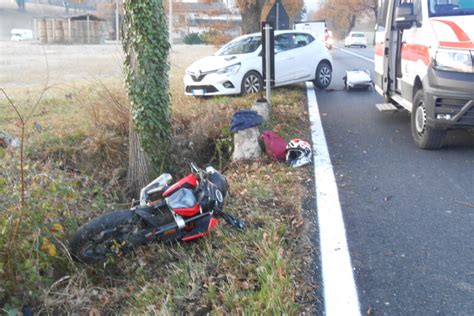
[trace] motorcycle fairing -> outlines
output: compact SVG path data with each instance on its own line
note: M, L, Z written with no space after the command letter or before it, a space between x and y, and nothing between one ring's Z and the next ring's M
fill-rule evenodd
M168 206L177 214L187 217L195 215L200 212L200 207L192 190L185 188L181 188L171 195L165 199Z
M179 189L181 188L194 189L198 184L197 178L194 174L190 174L180 180L171 186L163 193L163 197L167 197L171 195Z
M188 241L202 237L208 234L212 228L214 228L220 221L220 220L213 217L212 217L210 213L208 213L208 215L198 220L194 223L193 222L194 225L191 230L186 233L182 239L184 241Z

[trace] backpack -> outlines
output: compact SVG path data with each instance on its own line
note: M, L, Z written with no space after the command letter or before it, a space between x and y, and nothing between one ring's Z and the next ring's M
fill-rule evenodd
M286 158L286 154L285 152L287 143L284 138L283 138L273 131L265 130L260 134L260 139L264 146L264 150L268 156L272 159L276 161L284 161Z

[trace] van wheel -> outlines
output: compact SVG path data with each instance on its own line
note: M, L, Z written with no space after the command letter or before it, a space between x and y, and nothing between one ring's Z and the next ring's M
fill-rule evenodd
M330 85L332 78L332 70L331 66L328 62L324 61L321 61L316 69L314 82L315 86L321 89L325 89Z
M248 71L243 78L241 86L241 92L243 95L252 93L256 93L261 91L263 87L263 82L262 78L258 72L254 71Z
M411 126L412 136L415 143L419 148L424 149L437 149L441 148L444 138L446 134L446 130L436 129L427 125L427 115L426 104L423 90L418 90L415 95L411 115Z

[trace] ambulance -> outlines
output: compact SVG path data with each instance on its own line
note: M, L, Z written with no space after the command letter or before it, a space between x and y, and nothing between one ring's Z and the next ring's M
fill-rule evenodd
M436 149L441 147L447 131L456 128L474 128L474 0L379 0L379 10L376 25L375 48L375 90L384 97L385 103L375 105L381 111L390 111L405 109L411 113L411 132L415 144L421 149Z

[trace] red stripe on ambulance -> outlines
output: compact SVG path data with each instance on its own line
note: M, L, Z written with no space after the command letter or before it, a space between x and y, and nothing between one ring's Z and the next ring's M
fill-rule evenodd
M446 20L433 19L433 21L439 22L448 25L453 31L457 38L459 42L441 41L439 43L441 47L452 48L474 49L474 43L464 31L455 22Z
M420 59L425 65L429 65L430 61L429 51L427 46L416 44L403 44L401 51L401 55L403 60L418 62Z

